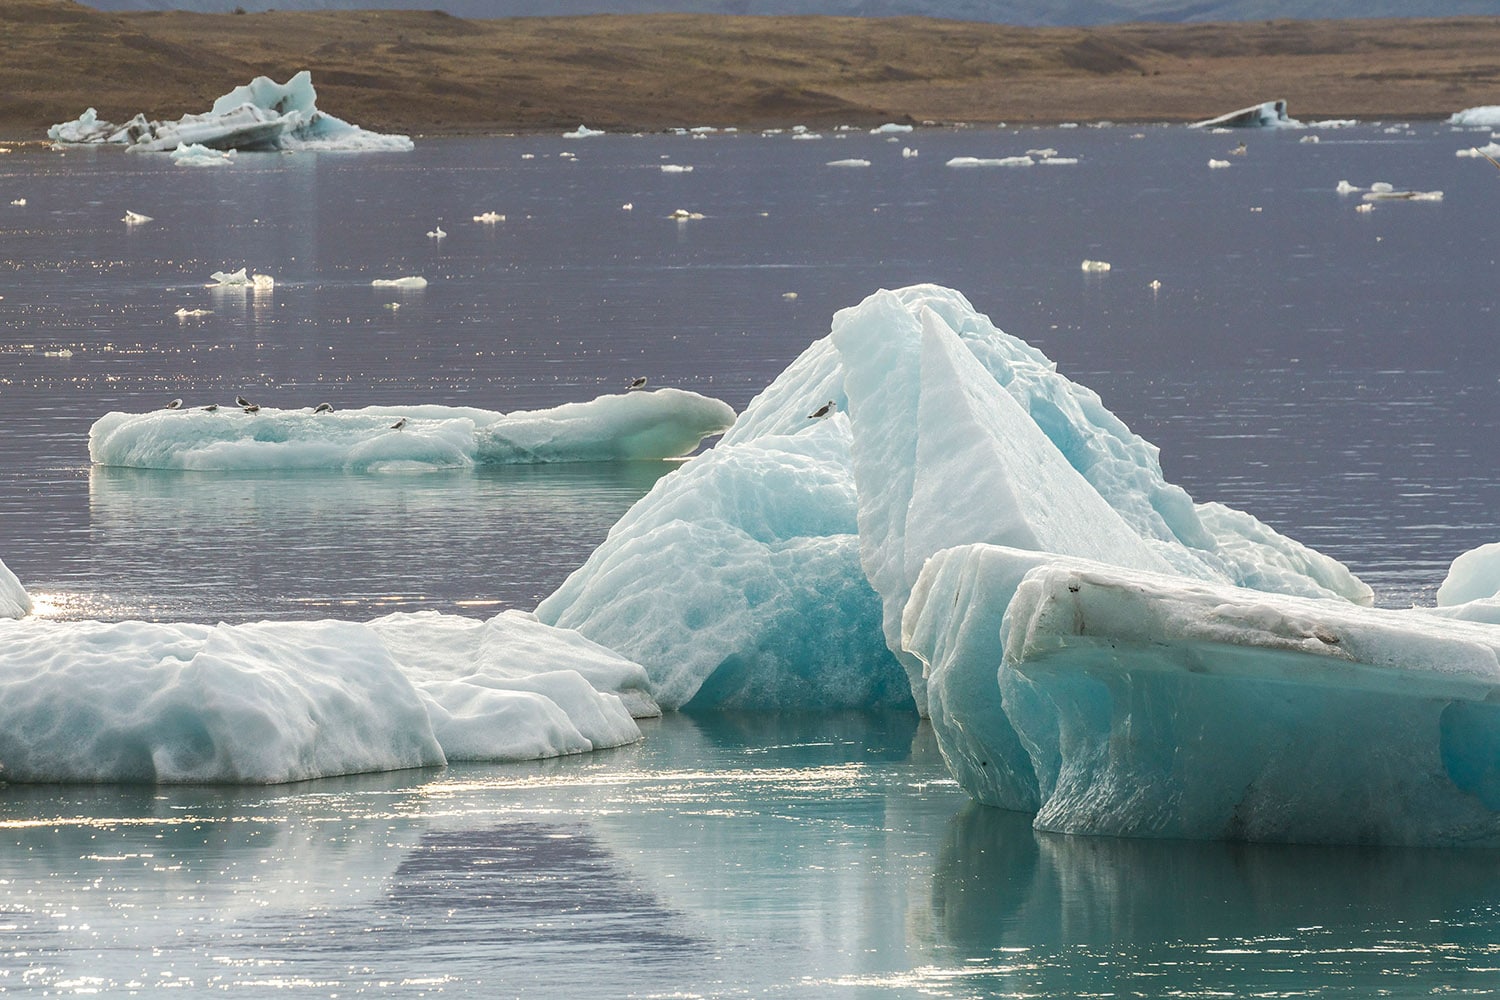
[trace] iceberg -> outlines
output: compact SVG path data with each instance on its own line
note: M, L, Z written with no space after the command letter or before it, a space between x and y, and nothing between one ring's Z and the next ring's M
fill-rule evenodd
M1163 478L1156 450L1105 408L1095 393L1064 378L1041 352L997 329L957 292L929 284L875 294L835 316L831 335L814 343L750 404L714 449L666 477L619 522L596 553L536 609L541 621L573 628L643 664L658 699L667 708L717 703L727 686L736 698L763 706L806 705L808 691L826 687L833 704L848 704L858 676L887 703L928 710L921 664L901 643L900 621L910 590L928 556L957 544L984 541L1059 552L1216 582L1369 604L1374 595L1340 564L1274 532L1250 515L1212 504L1200 505ZM883 644L841 626L826 607L828 594L840 597L862 622L877 604ZM898 699L888 679L893 656L907 673L907 691ZM684 565L701 584L684 593ZM800 659L801 669L786 668L789 649ZM831 417L811 420L827 402ZM808 632L805 621L827 622Z
M110 412L96 420L89 433L90 461L100 466L211 471L447 469L489 464L655 460L683 457L734 422L734 411L724 402L683 390L667 388L611 395L537 411L504 412L441 405L377 406L333 412L261 406L255 413L226 405L212 409L188 407L139 413Z
M90 108L77 120L49 127L48 136L55 141L67 143L122 143L132 150L147 152L172 152L180 147L201 146L210 150L283 151L406 151L415 147L407 136L372 133L318 109L310 72L302 70L281 85L262 75L218 98L207 113L189 114L171 122L149 121L140 113L122 127L99 121L95 109ZM197 162L208 154L197 154L192 161Z
M1273 100L1227 113L1214 118L1190 124L1189 128L1247 128L1270 127L1297 127L1300 123L1288 117L1286 100Z
M1453 562L1436 595L1436 602L1439 608L1451 607L1476 601L1500 598L1500 543L1490 543L1461 554Z
M509 612L487 622L430 613L391 616L366 624L334 621L224 625L25 621L0 621L0 755L5 780L27 782L79 781L270 784L336 775L442 765L451 760L525 760L587 751L640 739L630 710L655 715L640 668L571 634L549 629L523 613Z
M966 791L983 803L1033 812L1038 830L1115 836L1443 846L1500 846L1500 630L1412 611L1377 610L1342 602L1274 594L1032 551L979 544L946 549L927 562L904 615L903 640L928 669L934 731L949 767Z
M0 619L10 618L17 619L22 618L31 613L33 609L31 600L26 590L14 573L0 559Z
M1462 127L1477 127L1500 128L1500 105L1491 105L1467 108L1454 113L1448 120L1449 124Z
M179 146L170 153L175 165L192 167L211 166L221 166L233 164L236 150L231 149L224 151L216 150L200 144L188 144Z

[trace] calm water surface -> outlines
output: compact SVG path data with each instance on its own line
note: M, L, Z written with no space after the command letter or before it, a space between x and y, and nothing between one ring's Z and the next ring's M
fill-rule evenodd
M829 324L832 313L878 288L931 280L960 289L1001 327L1038 345L1161 450L1166 474L1198 498L1236 505L1353 566L1391 607L1428 602L1455 554L1500 537L1500 349L1494 316L1500 179L1487 163L1453 155L1490 137L1428 124L1249 136L1249 154L1211 171L1240 138L1163 128L967 130L799 141L753 135L431 140L404 156L244 156L229 169L178 169L161 157L23 147L0 158L0 553L56 618L210 619L353 617L427 608L476 615L536 604L665 470L656 464L381 476L164 474L90 468L86 431L102 412L251 397L274 406L448 403L514 410L617 392L632 375L717 396L740 408ZM98 991L519 996L1488 996L1500 989L1500 862L1491 853L1333 850L1144 843L1035 835L1024 818L968 806L913 719L666 719L635 748L525 767L467 767L258 790L0 788L0 991L51 994ZM1340 179L1446 192L1442 202L1382 204L1366 215L1333 189ZM957 170L951 156L1000 157L1049 146L1076 165ZM244 267L276 277L269 295L207 290L209 274ZM370 280L412 274L429 278L422 294L381 293ZM1083 258L1111 261L1108 275L1082 274ZM155 221L126 227L127 208Z

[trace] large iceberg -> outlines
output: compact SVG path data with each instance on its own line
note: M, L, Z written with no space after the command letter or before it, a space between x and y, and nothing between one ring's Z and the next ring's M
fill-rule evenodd
M31 613L33 607L29 595L15 574L0 559L0 618L21 618Z
M1294 127L1300 125L1298 121L1288 117L1286 100L1274 100L1240 109L1206 120L1193 123L1188 127L1195 128L1231 128Z
M0 779L29 782L62 781L276 783L334 775L439 765L451 760L522 760L576 753L631 742L641 737L632 717L658 714L640 667L571 633L550 628L521 612L507 612L486 622L428 612L392 615L367 624L333 621L229 625L22 621L0 620Z
M609 395L538 411L501 412L468 407L421 405L400 407L378 406L329 412L261 407L252 413L232 405L164 409L141 414L110 412L97 420L89 432L89 453L94 464L120 467L196 470L377 470L393 468L461 468L481 464L654 460L682 457L696 449L705 437L721 432L734 421L734 411L727 403L684 390L668 389Z
M1500 630L1409 611L1376 610L1342 602L1269 594L1088 561L995 546L969 545L943 551L928 562L905 614L904 640L928 667L934 730L950 768L967 792L986 804L1036 812L1035 827L1060 832L1154 837L1348 843L1500 846Z
M1500 128L1500 104L1467 108L1459 111L1450 116L1449 123L1456 126L1467 127L1477 127Z
M724 691L756 691L755 704L803 705L810 684L840 705L863 685L893 703L888 671L894 655L906 670L911 703L927 711L921 663L900 644L901 613L926 558L942 549L976 540L1053 551L1227 584L1370 604L1372 593L1340 564L1278 534L1249 515L1216 505L1200 505L1163 478L1155 448L1128 430L1090 391L1067 380L1041 352L997 329L958 293L929 284L876 294L834 317L832 334L811 346L754 400L714 450L663 480L623 518L600 549L536 610L541 620L572 627L644 664L663 706L718 702ZM851 629L878 601L885 649ZM682 588L684 552L703 584ZM826 604L832 594L851 608L844 621ZM816 631L786 632L809 621L830 623ZM675 547L659 542L671 534L682 539ZM793 653L802 668L784 667Z
M218 98L208 113L188 114L173 122L149 121L141 113L122 126L99 121L96 110L90 107L77 120L51 126L47 134L52 140L67 143L123 143L136 151L167 152L195 144L212 150L357 151L405 151L414 148L408 136L370 132L318 109L310 73L303 69L281 85L262 75Z

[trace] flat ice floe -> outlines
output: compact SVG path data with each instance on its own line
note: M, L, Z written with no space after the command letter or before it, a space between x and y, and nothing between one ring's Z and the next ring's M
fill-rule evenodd
M216 471L247 470L331 470L378 471L390 469L463 468L486 464L651 460L676 458L694 451L705 437L721 432L734 421L734 412L725 402L682 390L668 388L612 395L544 410L504 412L438 405L380 406L330 412L262 406L253 414L226 403L211 411L195 405L145 413L108 412L90 429L89 454L94 464L119 467Z
M968 544L938 553L926 565L905 613L903 641L927 666L934 730L949 766L965 790L984 803L1033 812L1040 830L1120 836L1418 845L1500 845L1500 629L1438 618L1425 612L1376 610L1341 602L1269 594L1015 548Z
M575 753L632 742L641 735L631 715L656 715L641 668L570 633L549 628L516 611L485 621L430 613L389 616L367 624L333 621L228 625L21 621L0 620L0 757L3 780L31 782L278 783L335 775L440 765L451 760L524 760Z
M0 559L0 618L21 618L32 612L32 603L28 593L14 573Z
M875 691L883 704L927 704L920 662L900 645L900 619L908 594L928 556L952 545L975 541L1001 542L1245 586L1370 602L1371 592L1339 564L1276 533L1249 515L1211 504L1201 505L1163 479L1155 448L1129 431L1090 391L1062 377L1040 352L997 329L956 292L933 285L877 293L834 317L832 336L815 342L754 400L714 450L664 479L615 526L605 544L536 610L541 620L571 627L643 664L664 707L753 702L764 706L851 705ZM892 656L907 669L906 690L892 690ZM829 598L852 610L841 621ZM680 586L687 565L696 585Z
M354 151L408 151L414 146L407 136L372 133L319 110L310 73L305 70L294 75L283 85L262 76L219 97L207 113L185 115L174 122L149 121L141 113L122 126L100 121L94 108L89 108L75 121L54 125L47 130L49 138L61 143L117 143L142 152L170 152L183 147L201 146L209 150ZM200 153L193 162L209 162L207 153Z

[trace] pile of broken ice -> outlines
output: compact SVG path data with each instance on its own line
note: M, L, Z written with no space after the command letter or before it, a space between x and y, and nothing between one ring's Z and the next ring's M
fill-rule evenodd
M538 411L497 411L430 404L318 412L314 408L280 409L265 406L251 412L227 403L138 413L110 412L95 422L90 431L89 450L93 463L104 466L211 471L282 470L380 471L469 467L490 464L662 460L688 455L707 436L721 432L734 421L734 410L725 402L685 390L665 389L609 395Z
M1068 381L1036 350L996 329L955 291L922 286L878 294L834 317L832 336L816 343L753 402L717 448L656 485L585 564L536 610L541 620L575 629L645 665L663 707L912 704L929 714L946 760L966 792L989 804L1034 812L1045 829L1115 835L1380 843L1500 844L1500 632L1423 613L1371 610L1372 593L1340 564L1284 537L1245 513L1194 501L1162 478L1155 448L1128 430L1090 391ZM808 418L826 400L836 404L834 418ZM1476 569L1480 592L1500 573ZM885 642L872 637L878 614Z
M95 109L89 108L76 120L51 126L47 137L61 143L117 143L142 152L171 152L180 148L201 147L195 155L179 162L200 164L221 161L210 151L404 151L414 148L408 136L370 132L318 109L310 72L301 70L282 85L262 76L219 97L207 113L185 115L174 122L149 121L140 113L122 126L99 120Z
M752 402L716 447L661 479L530 620L512 613L490 622L399 615L367 625L55 626L62 638L44 655L15 640L0 701L0 760L48 760L30 773L81 776L84 762L116 760L98 776L265 781L467 757L500 758L575 750L634 738L623 710L906 708L928 714L949 769L976 800L1032 813L1045 830L1112 835L1440 845L1500 845L1500 617L1500 547L1484 547L1457 560L1433 610L1374 610L1371 591L1344 567L1237 510L1195 501L1163 478L1156 450L1031 346L998 330L958 293L932 285L880 292L835 316L831 335L813 344ZM170 411L115 423L136 429L119 454L179 455L213 418L252 428L260 415ZM46 699L28 689L42 665L89 661L91 644L159 679L110 683L59 672ZM541 680L487 666L516 640L489 637L508 617L545 650ZM551 702L561 715L486 705L521 688ZM48 758L92 731L112 734L65 766ZM516 750L487 727L507 710L526 735ZM416 411L403 434L474 417ZM271 415L311 426L328 414ZM384 410L361 433L383 433ZM599 666L578 667L582 648Z

